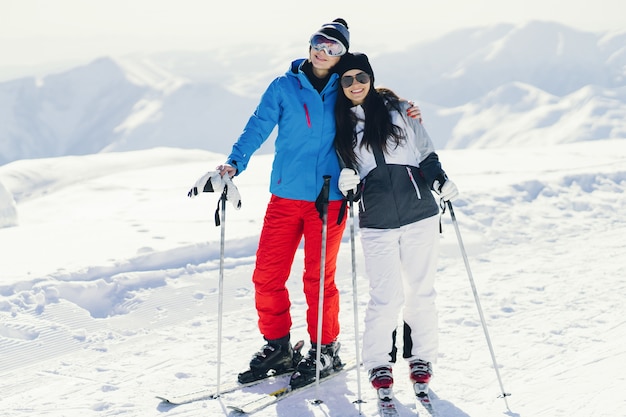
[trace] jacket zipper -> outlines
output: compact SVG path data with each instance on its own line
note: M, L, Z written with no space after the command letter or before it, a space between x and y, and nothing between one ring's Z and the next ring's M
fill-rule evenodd
M362 182L361 191L361 198L359 199L359 203L361 211L364 212L365 212L365 208L364 199L365 194L364 194L366 183L366 179L364 178Z
M415 189L418 199L421 199L421 194L418 186L413 177L410 167L406 167L407 172L412 183Z
M310 128L311 126L311 122L309 113L308 108L306 104L306 103L303 104L304 108L307 122L308 127Z

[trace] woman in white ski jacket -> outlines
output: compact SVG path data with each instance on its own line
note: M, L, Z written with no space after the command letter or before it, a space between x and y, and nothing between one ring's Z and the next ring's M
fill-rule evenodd
M438 323L434 285L439 244L439 207L431 191L436 191L445 202L459 195L456 186L448 179L440 164L432 142L420 121L405 117L407 103L401 100L390 90L374 88L374 74L365 54L346 54L339 65L341 89L337 99L335 113L337 126L335 145L344 166L340 174L338 185L342 193L354 192L359 202L359 223L366 271L370 284L370 300L367 306L363 339L363 362L375 389L390 389L393 383L391 366L396 360L396 330L400 313L404 321L402 357L409 363L411 381L425 390L432 374L431 364L436 361L438 348Z

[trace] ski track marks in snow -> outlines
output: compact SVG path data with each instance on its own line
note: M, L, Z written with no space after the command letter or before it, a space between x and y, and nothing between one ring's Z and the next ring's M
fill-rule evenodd
M587 147L582 144L555 147L545 158L523 149L524 163L502 151L442 151L439 156L462 192L455 210L505 386L511 411L505 410L466 273L448 214L442 215L442 249L437 282L440 317L440 355L432 385L440 410L448 417L503 415L526 417L616 416L623 412L625 377L616 371L626 358L621 341L626 340L626 310L622 303L626 288L624 221L621 215L626 207L626 178L624 144L612 141ZM17 279L0 281L0 369L3 413L8 417L27 415L64 416L162 415L167 416L227 415L226 404L239 398L235 395L173 408L157 402L154 394L191 391L216 385L217 320L219 264L219 229L212 223L217 196L206 196L196 201L184 200L191 219L182 218L173 233L133 213L136 227L167 239L139 242L129 251L105 253L97 263L84 258L82 267L51 268L47 273L21 274ZM268 167L258 168L237 180L245 204L254 205L250 221L228 207L221 376L221 383L234 380L263 340L258 333L251 276L267 186L259 187L258 178L267 178ZM310 403L313 394L298 394L257 415L302 416L356 415L356 370L331 381L319 392L325 402L318 406ZM342 356L355 357L349 231L347 227L340 252L337 280L341 293ZM207 154L188 152L184 182L166 185L174 190L145 188L138 196L150 207L181 193L206 169ZM300 282L302 250L297 253L288 287L292 296L293 339L306 339L305 306ZM399 362L394 369L401 416L415 413L406 364ZM357 234L358 304L361 327L368 296ZM364 370L360 371L364 416L375 416L375 401ZM53 197L66 186L23 197L22 205ZM114 196L118 179L108 176L101 190ZM33 214L23 208L27 228L33 223ZM17 238L18 227L1 230ZM147 211L148 220L162 219Z

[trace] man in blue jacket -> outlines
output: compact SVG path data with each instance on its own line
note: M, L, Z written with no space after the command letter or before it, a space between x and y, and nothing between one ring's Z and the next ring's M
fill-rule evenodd
M263 378L270 373L282 373L294 371L292 385L312 383L316 374L317 349L321 349L320 373L322 377L343 365L338 355L339 314L339 294L335 284L336 261L341 239L345 228L345 220L338 222L343 197L337 185L340 168L333 144L335 133L334 107L338 91L338 76L331 70L349 49L349 33L347 23L342 18L324 25L310 37L309 58L294 60L287 72L272 81L234 146L225 164L217 168L222 175L236 176L244 171L252 155L278 126L270 186L271 198L267 208L256 257L256 263L253 278L259 329L267 343L250 360L250 370L239 375L240 382ZM286 285L296 251L303 237L305 253L303 279L303 286L307 304L307 327L312 347L303 358L297 356L295 360L290 338L291 319L289 294ZM321 340L317 340L318 312L322 239L322 221L315 202L322 188L324 175L332 176L329 194L323 306Z

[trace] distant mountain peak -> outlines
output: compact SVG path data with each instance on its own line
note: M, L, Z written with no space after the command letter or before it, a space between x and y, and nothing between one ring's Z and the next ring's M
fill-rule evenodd
M531 21L520 25L502 24L453 32L433 41L420 43L404 51L372 56L377 82L420 104L430 134L438 147L484 147L567 142L625 137L626 101L625 93L626 32L594 33L581 31L550 21ZM252 47L248 53L243 48L228 56L203 52L186 52L100 58L65 71L52 73L37 79L31 77L0 83L0 104L5 111L0 112L0 164L20 159L143 149L161 146L201 149L227 154L253 112L263 92L274 78L283 75L290 61L282 51L261 55ZM263 146L266 151L274 150L272 137Z
M140 58L120 58L116 60L118 64L123 70L128 80L137 85L149 87L153 89L169 93L190 82L187 78L175 75L157 64L151 58L142 57Z

